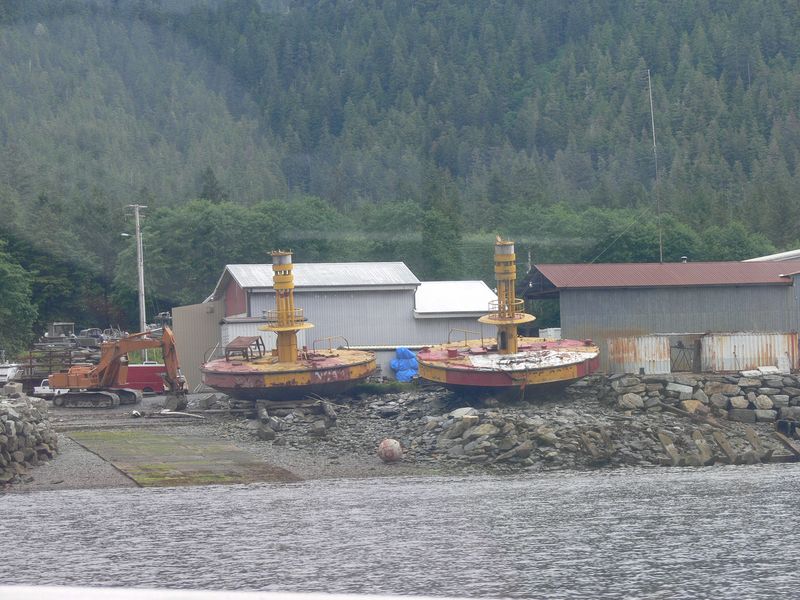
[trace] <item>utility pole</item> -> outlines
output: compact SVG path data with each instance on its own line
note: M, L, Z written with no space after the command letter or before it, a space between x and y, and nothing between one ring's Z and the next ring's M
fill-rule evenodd
M647 69L648 88L649 96L653 144L653 148L655 165L655 192L656 198L657 224L659 240L659 262L663 264L663 241L661 223L661 216L659 192L659 179L657 153L656 136L654 120L654 116L650 70Z
M127 207L132 208L134 212L137 255L138 285L139 321L139 331L143 333L146 329L145 297L144 280L143 255L143 249L140 224L140 209L144 209L148 207L144 205L132 204Z

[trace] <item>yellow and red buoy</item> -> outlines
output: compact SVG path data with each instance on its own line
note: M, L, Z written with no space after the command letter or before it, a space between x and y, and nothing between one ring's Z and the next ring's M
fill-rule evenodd
M527 386L573 380L592 373L599 368L599 348L590 341L562 340L518 336L517 326L536 320L534 316L523 312L523 301L515 296L516 273L514 243L497 238L494 259L498 299L490 303L489 312L479 319L479 323L496 326L496 337L443 344L423 349L417 355L420 377L455 389L483 388L499 390L523 389Z
M313 328L313 324L305 320L302 309L295 307L292 252L275 250L272 254L273 286L275 293L275 308L266 312L267 324L259 328L277 334L276 348L265 356L257 352L243 352L240 360L232 360L226 351L226 357L205 363L201 368L203 382L210 387L240 399L251 400L259 399L278 400L297 399L309 394L330 394L342 392L356 383L362 381L377 368L374 353L331 347L321 350L297 349L297 331Z

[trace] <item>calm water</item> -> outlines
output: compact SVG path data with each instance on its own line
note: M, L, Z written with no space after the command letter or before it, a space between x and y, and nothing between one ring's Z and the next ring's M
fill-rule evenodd
M800 507L800 467L791 465L693 470L668 470L494 478L380 479L249 486L143 490L50 492L0 496L0 580L4 584L59 584L334 592L552 598L767 598L800 596L796 575L800 562L797 524Z

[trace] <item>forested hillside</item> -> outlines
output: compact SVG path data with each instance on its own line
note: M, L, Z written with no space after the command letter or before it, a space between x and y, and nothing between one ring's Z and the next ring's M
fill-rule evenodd
M421 278L489 278L493 234L511 235L535 261L658 260L656 204L660 205L665 259L739 259L800 245L800 64L800 5L779 0L663 2L504 0L494 2L400 1L379 2L259 0L171 1L13 0L0 4L0 237L7 240L0 256L44 323L53 318L132 322L133 247L118 236L131 225L122 208L132 202L146 203L145 247L151 310L203 300L226 262L264 261L267 250L280 245L295 248L298 260L405 260ZM656 179L647 77L651 73L658 160Z

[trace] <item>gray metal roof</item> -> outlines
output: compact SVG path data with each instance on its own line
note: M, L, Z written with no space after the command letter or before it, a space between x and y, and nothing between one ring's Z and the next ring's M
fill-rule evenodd
M800 260L800 249L794 250L748 259L741 262L754 262L775 261Z
M421 283L403 262L353 262L349 263L295 263L293 269L295 288L323 288L400 287L416 287ZM216 299L222 295L228 276L233 278L242 289L271 289L273 284L272 264L233 264L227 265L210 299Z
M484 314L489 310L489 302L497 299L496 294L482 281L438 281L436 282L422 282L415 292L415 314L467 313Z

